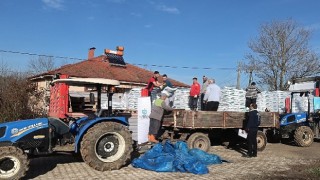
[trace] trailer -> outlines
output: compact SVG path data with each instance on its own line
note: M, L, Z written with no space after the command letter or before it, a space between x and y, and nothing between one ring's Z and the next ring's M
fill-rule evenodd
M203 150L208 151L213 141L218 139L222 142L230 142L231 138L235 138L234 134L238 134L238 132L242 132L246 124L248 117L248 112L228 112L200 111L180 110L176 109L170 114L164 115L162 127L164 131L161 138L168 138L172 140L183 140L187 141L189 148L198 148ZM265 149L267 142L267 137L266 135L268 131L273 131L279 128L279 114L274 112L259 112L261 116L261 122L257 136L258 148L259 151L263 151Z

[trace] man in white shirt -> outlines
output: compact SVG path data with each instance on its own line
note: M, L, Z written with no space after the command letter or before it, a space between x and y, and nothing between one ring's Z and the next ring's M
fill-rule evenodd
M221 94L221 90L219 86L215 84L215 80L214 79L210 79L209 82L209 84L206 90L205 96L204 97L204 101L206 104L206 110L209 111L217 111L218 109Z

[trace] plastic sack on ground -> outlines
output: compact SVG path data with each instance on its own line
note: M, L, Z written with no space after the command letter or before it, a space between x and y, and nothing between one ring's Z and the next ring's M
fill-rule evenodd
M184 141L179 141L175 144L173 144L169 141L167 141L163 144L159 143L154 146L142 156L138 158L133 160L132 165L133 167L160 172L189 172L195 174L207 174L209 171L207 165L217 164L221 164L222 162L219 156L213 154L209 154L201 150L197 149L193 149L189 150L187 145Z

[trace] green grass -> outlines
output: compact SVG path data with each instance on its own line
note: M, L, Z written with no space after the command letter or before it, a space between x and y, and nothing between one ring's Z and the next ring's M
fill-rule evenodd
M320 177L320 166L312 168L311 168L307 170L308 172L317 177Z

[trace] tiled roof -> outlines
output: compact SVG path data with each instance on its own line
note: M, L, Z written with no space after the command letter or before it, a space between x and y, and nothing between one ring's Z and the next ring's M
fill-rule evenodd
M97 78L116 79L116 80L134 83L148 83L149 78L153 76L153 72L141 68L127 63L125 66L113 65L113 63L111 64L105 55L103 55L91 59L82 61L78 63L66 65L54 70L41 74L34 76L33 79L35 79L38 77L46 75L53 75L59 73L68 75L72 77ZM172 79L170 79L173 85L177 87L189 87L189 85L183 83Z

